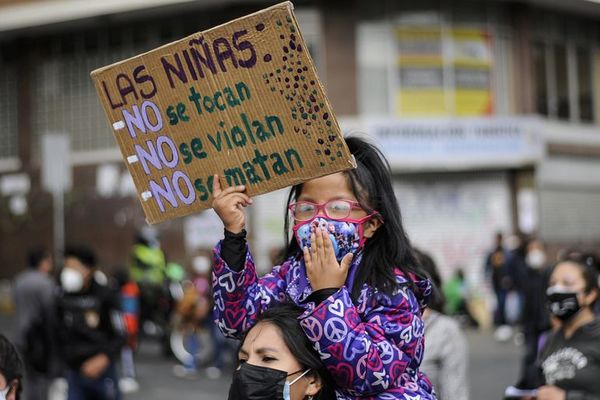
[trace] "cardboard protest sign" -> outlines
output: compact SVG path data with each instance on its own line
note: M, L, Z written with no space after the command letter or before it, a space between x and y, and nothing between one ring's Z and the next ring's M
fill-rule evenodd
M244 184L250 196L271 191L316 177L351 168L354 164L299 30L291 2L285 2L115 64L93 71L91 75L113 130L123 157L135 183L141 203L150 224L194 213L211 206L213 175L218 174L222 187Z

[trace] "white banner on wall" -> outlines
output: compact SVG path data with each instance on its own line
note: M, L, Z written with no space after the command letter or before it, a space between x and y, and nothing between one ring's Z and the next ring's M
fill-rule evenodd
M534 118L470 118L448 119L415 119L369 118L364 121L366 130L377 142L394 168L415 170L440 169L450 170L459 169L498 167L515 167L533 164L541 159L543 151L539 125Z

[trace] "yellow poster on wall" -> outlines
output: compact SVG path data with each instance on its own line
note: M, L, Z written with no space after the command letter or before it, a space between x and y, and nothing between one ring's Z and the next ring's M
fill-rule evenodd
M492 62L491 40L487 31L475 29L455 29L452 32L453 56L452 64L454 72L454 114L462 116L477 116L488 115L493 112L493 100L491 84Z
M396 109L398 114L414 116L445 115L449 113L448 103L444 89L444 65L442 33L438 27L403 27L396 30L398 58L398 80L400 84L396 97Z
M472 116L490 115L493 111L493 98L491 86L492 54L489 34L483 29L470 29L457 28L444 32L438 27L413 26L396 28L398 80L399 84L396 96L396 114L404 116L445 116L449 115Z

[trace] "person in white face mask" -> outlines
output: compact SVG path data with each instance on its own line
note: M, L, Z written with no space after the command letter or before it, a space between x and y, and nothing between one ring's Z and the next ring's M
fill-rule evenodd
M4 336L0 334L0 400L18 400L22 388L23 370L23 364L15 346Z
M115 362L125 341L124 323L117 293L108 287L100 284L94 278L96 259L90 248L83 247L69 247L65 252L65 264L60 276L60 281L63 292L57 301L57 316L59 347L66 367L66 375L68 383L68 400L98 399L107 400L120 399Z

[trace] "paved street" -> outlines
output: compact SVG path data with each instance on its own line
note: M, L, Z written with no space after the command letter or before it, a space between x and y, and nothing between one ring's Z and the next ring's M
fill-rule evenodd
M125 396L128 400L168 400L172 398L179 400L221 400L226 399L231 377L231 369L227 370L219 380L209 380L203 372L195 380L176 378L173 373L174 360L164 360L158 346L150 341L142 346L137 358L137 367L141 388L139 392ZM519 369L519 349L513 342L505 343L498 343L494 341L491 332L468 332L468 339L471 352L470 361L471 400L492 400L501 399L503 391L506 386L515 382ZM11 334L11 324L9 319L0 315L0 332Z
M231 368L226 370L221 378L216 380L209 380L203 370L199 374L196 380L174 377L173 368L176 364L176 360L166 360L161 354L159 347L152 343L147 343L141 347L137 359L137 371L141 388L139 392L125 396L126 399L139 400L169 399L175 395L177 400L193 399L198 400L226 400L232 372Z

